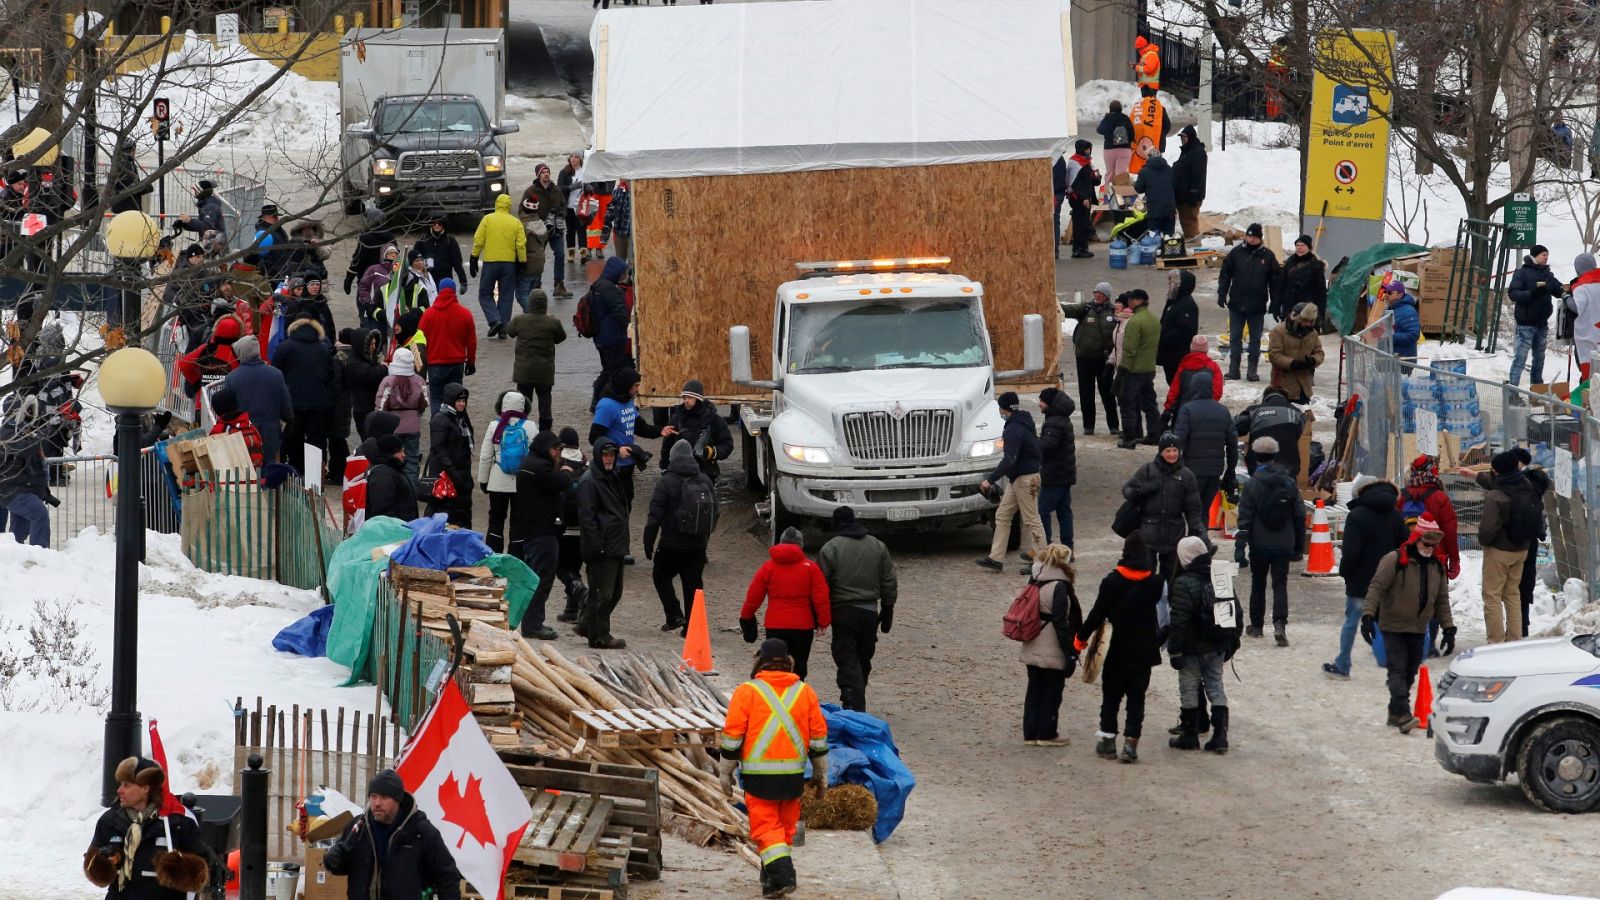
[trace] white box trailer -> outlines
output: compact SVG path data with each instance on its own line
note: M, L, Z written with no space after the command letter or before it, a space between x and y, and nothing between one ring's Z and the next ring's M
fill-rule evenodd
M504 119L505 69L505 37L502 29L362 29L350 29L341 48L340 81L341 126L346 127L366 120L375 102L383 96L415 94L469 94L477 98L493 122Z

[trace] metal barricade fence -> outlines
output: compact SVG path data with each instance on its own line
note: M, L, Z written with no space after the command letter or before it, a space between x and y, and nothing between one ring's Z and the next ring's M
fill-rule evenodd
M1545 470L1553 485L1544 498L1549 532L1547 548L1553 560L1558 588L1570 579L1580 579L1591 597L1600 581L1600 545L1585 512L1600 501L1600 422L1579 406L1509 384L1468 376L1466 360L1435 359L1420 364L1393 356L1391 319L1387 315L1367 328L1344 339L1346 397L1355 397L1360 417L1349 456L1353 473L1371 475L1404 485L1411 460L1426 450L1439 457L1441 482L1456 509L1461 547L1474 549L1486 491L1475 479L1455 472L1466 462L1486 463L1493 454L1514 447L1526 447L1534 463Z
M51 483L50 490L58 502L49 509L51 525L51 547L57 549L92 525L104 534L115 534L115 495L118 485L116 458L107 454L46 458ZM144 528L162 533L176 533L179 529L179 515L170 477L165 466L156 454L146 450L141 456L140 487L144 502Z
M142 198L142 210L157 220L162 232L173 231L179 215L193 215L195 211L193 195L201 180L211 181L215 186L214 193L222 202L223 218L230 248L237 251L247 248L253 238L253 227L265 198L266 188L264 183L228 170L197 167L177 167L165 175L166 207L164 216L159 211L156 187L152 184L152 192ZM110 163L102 160L97 167L97 183L104 187L110 176ZM155 167L140 164L139 168L140 179L147 177ZM191 232L189 237L198 241L199 235Z

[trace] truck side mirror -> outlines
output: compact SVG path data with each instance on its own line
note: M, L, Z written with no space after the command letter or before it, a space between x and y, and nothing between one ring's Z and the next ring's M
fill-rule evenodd
M740 325L729 328L729 351L732 380L737 384L764 389L781 390L781 381L754 379L752 371L749 327Z
M359 123L350 127L345 130L345 135L350 138L360 139L372 142L376 140L376 132L365 123Z
M1024 360L1022 369L994 373L997 379L1009 379L1038 373L1044 369L1044 342L1043 319L1039 314L1028 314L1023 317Z
M519 123L512 121L499 122L492 130L494 134L498 136L508 135L519 132L520 128Z

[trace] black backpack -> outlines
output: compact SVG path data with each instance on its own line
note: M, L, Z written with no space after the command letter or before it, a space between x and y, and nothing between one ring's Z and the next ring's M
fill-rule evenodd
M1514 543L1527 545L1537 542L1543 527L1543 514L1539 497L1534 490L1522 490L1515 492L1507 492L1510 498L1506 517L1505 536Z
M1238 641L1243 623L1243 609L1238 597L1222 599L1216 597L1212 586L1208 581L1204 588L1204 601L1201 605L1201 621L1202 631L1206 642L1214 644L1233 645ZM1224 626L1218 623L1217 607L1223 604L1231 604L1233 608L1233 626Z
M718 506L713 485L705 475L684 479L681 494L674 514L676 530L685 536L708 536L713 532L718 516Z
M1277 531L1289 527L1303 508L1302 498L1297 490L1290 481L1286 484L1274 483L1271 487L1271 492L1259 513L1259 519L1266 528Z

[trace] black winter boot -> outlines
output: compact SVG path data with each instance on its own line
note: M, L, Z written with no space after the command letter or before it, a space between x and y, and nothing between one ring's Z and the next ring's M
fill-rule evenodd
M1212 712L1213 736L1204 744L1204 749L1221 755L1226 754L1229 748L1228 738L1229 722L1229 707L1219 705L1213 707Z
M1198 709L1185 708L1180 710L1180 734L1169 739L1169 747L1182 750L1191 750L1200 748L1195 725Z
M1228 371L1225 376L1225 380L1231 380L1236 381L1240 379L1240 355L1230 355Z
M797 885L797 880L792 857L784 856L771 862L764 868L767 875L767 883L764 889L763 896L767 898L782 897L794 891Z
M1095 746L1094 751L1098 757L1106 759L1115 759L1117 755L1115 736L1100 736Z
M1259 382L1260 378L1258 372L1258 357L1253 356L1248 360L1247 373L1247 381L1252 382Z
M1137 749L1139 738L1130 738L1125 738L1120 758L1121 762L1127 764L1137 763L1138 759Z

